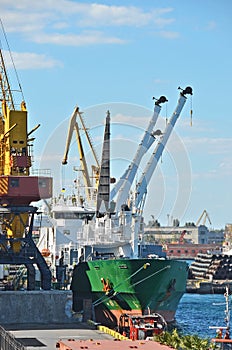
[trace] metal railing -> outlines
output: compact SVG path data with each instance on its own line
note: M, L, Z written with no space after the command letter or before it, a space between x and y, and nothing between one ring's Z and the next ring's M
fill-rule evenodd
M3 327L0 326L0 350L26 350L26 348L18 341L15 338L11 333L6 331Z

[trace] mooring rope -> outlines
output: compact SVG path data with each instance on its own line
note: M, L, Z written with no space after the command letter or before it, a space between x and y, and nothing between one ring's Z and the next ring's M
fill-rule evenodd
M97 306L106 301L113 298L115 296L121 294L121 292L119 292L115 291L114 293L107 296L106 294L102 297L97 300L93 303L93 307ZM165 270L170 268L171 266L169 265L165 267L144 278L138 281L131 285L131 287L135 287L134 286L139 284L150 278L159 273ZM119 287L122 284L130 278L137 274L140 271L144 268L144 265L140 268L134 273L127 278L127 279L116 286L115 289ZM112 293L114 289L113 287L112 291ZM149 262L148 264L150 265Z

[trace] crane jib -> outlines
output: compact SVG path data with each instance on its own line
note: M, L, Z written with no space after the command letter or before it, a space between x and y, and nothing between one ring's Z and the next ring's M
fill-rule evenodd
M144 205L143 200L147 192L147 187L155 170L159 160L161 156L169 138L177 120L184 106L187 99L185 94L192 94L192 90L189 86L186 89L181 91L177 106L170 120L167 125L163 134L160 140L157 144L153 153L137 185L136 190L135 208L140 208Z

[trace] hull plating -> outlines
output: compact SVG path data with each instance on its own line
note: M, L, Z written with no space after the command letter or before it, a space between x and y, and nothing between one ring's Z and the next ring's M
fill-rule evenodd
M143 314L157 312L163 315L168 322L173 320L180 300L186 289L187 273L187 263L178 261L161 259L113 259L111 260L96 260L82 263L77 265L74 270L71 288L73 292L73 305L74 311L80 311L83 307L83 299L89 299L92 303L92 312L98 322L109 325L116 325L118 319L122 313Z

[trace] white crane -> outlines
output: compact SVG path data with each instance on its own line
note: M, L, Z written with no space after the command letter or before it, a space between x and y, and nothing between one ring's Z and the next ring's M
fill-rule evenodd
M147 190L148 185L164 149L172 131L177 120L184 106L187 99L185 95L189 94L192 95L192 87L187 87L183 90L181 89L180 95L177 106L165 129L165 130L156 146L154 151L136 187L135 201L134 206L135 204L135 210L141 212L143 209L146 196Z
M121 177L111 192L110 199L113 200L117 195L116 205L116 209L115 207L116 212L120 211L122 205L126 203L128 196L129 192L135 177L140 163L142 158L154 142L156 138L155 137L154 127L157 121L161 108L160 104L166 102L167 100L165 96L161 96L155 103L154 112L150 121L148 127L145 132L142 140L139 146L135 156L133 160L125 172Z

